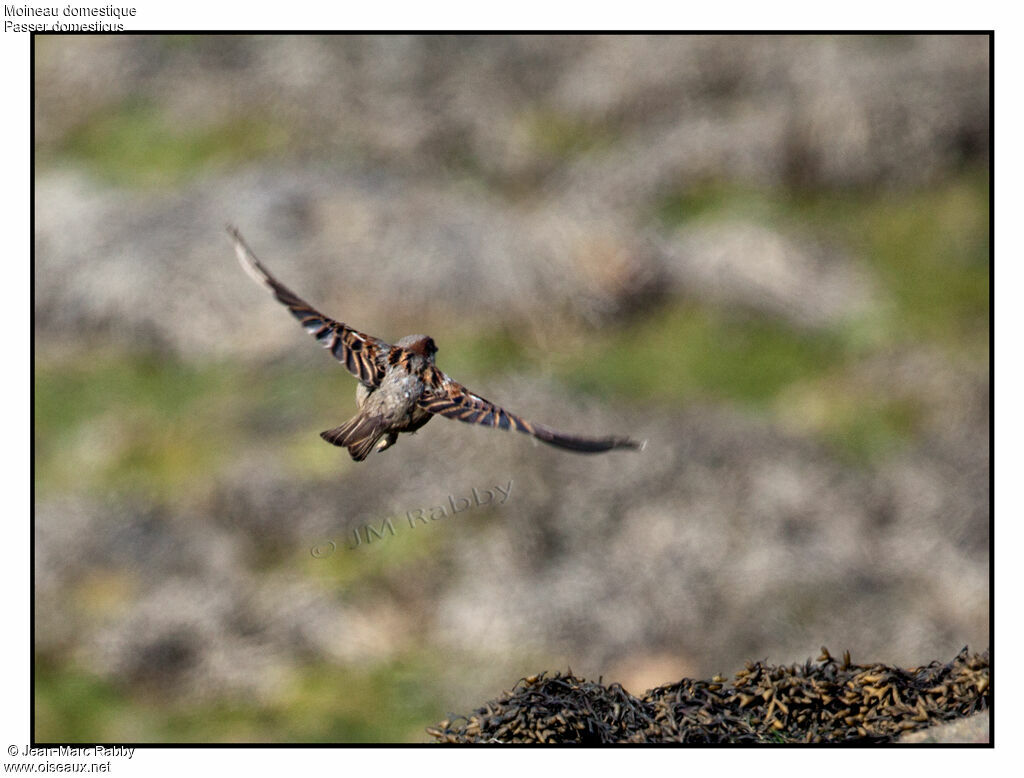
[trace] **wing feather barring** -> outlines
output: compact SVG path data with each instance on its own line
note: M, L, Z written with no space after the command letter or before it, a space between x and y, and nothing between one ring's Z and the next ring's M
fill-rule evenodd
M381 452L395 443L400 432L416 432L435 415L503 430L511 429L528 434L550 445L581 453L597 453L619 448L641 449L646 445L624 437L584 437L563 433L541 424L530 422L475 394L448 376L435 365L436 345L427 335L408 335L392 345L322 314L281 283L260 263L236 228L228 226L239 262L248 274L272 293L313 337L358 379L357 400L359 411L349 422L320 434L329 443L347 448L355 461L362 461L375 448Z

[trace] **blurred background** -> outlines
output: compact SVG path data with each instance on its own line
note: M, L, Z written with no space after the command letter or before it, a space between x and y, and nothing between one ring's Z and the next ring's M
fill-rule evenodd
M493 698L523 675L564 669L641 693L657 684L736 671L748 659L801 663L825 645L854 659L912 666L989 646L989 40L983 36L692 36L392 37L385 36L35 36L35 736L38 741L426 742L424 727ZM440 367L475 391L528 418L581 434L626 434L650 441L645 451L579 457L528 439L440 419L359 465L317 435L353 415L355 382L238 266L223 224L235 223L270 270L322 311L391 342L416 331L435 337ZM476 506L475 493L513 482L504 504Z

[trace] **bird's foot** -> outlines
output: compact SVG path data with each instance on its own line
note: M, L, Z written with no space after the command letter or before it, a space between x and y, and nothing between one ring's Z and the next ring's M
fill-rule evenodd
M377 446L378 452L382 452L389 448L396 443L398 435L397 433L389 433L378 442Z

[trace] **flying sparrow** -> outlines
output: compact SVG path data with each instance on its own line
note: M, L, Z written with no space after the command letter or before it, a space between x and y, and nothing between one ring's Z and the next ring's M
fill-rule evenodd
M321 437L334 445L346 447L355 461L363 461L375 446L382 452L396 443L399 432L415 433L436 414L461 421L502 429L512 429L532 435L546 443L580 453L596 453L618 448L641 449L643 444L621 437L588 438L564 434L543 425L532 423L472 393L435 366L435 356L438 350L432 338L426 335L408 335L392 345L323 315L274 278L255 257L236 228L229 226L228 231L233 240L239 261L249 275L272 292L278 301L285 305L304 328L360 381L356 393L358 414L338 427L322 432Z

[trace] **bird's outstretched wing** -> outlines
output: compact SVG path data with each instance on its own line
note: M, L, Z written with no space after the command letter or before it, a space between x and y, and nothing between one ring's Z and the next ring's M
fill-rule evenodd
M375 387L379 385L386 371L386 359L391 346L386 342L360 332L319 312L274 278L257 259L236 228L229 225L227 229L233 240L240 264L249 275L272 292L278 301L285 305L308 332L354 375L364 384Z
M530 422L473 393L432 365L427 370L424 378L428 387L417 404L429 412L461 421L505 430L511 429L529 434L548 444L581 453L598 453L617 448L643 449L644 444L622 437L589 438L565 434L543 425Z

